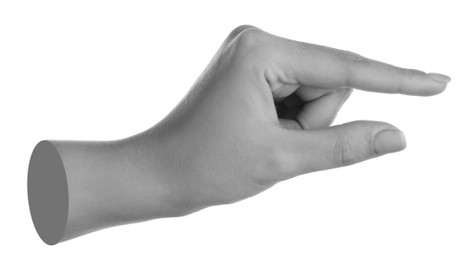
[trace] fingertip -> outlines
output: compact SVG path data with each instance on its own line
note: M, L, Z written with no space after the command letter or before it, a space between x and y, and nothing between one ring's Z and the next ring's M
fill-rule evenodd
M432 96L437 95L441 93L447 88L447 84L451 81L451 77L442 74L436 73L428 73L426 74L430 82L432 82L432 87L427 89L428 90L423 93L424 96Z
M419 79L419 81L414 81L415 84L414 87L401 88L400 93L409 95L418 96L432 96L437 95L443 92L447 87L447 82L450 82L450 77L441 74L435 73L422 73L422 77L417 77L414 79Z
M446 84L450 82L451 80L452 79L448 76L443 74L435 73L431 73L427 73L427 75L432 79L440 83Z
M423 96L434 96L440 94L445 91L446 87L447 89L447 84L444 84L441 83L437 84L433 84L432 86L425 89L421 91L418 95Z
M406 148L406 139L404 133L397 129L385 129L376 134L374 142L375 153L379 155L401 151Z

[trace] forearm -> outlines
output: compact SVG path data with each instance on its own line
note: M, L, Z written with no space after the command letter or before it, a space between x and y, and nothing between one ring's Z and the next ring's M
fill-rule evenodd
M179 206L180 196L173 187L172 183L174 177L164 163L164 149L159 149L158 139L152 139L140 136L118 141L99 142L77 141L44 141L38 144L33 153L29 169L28 188L32 216L38 232L45 242L52 244L103 228L128 223L182 214Z

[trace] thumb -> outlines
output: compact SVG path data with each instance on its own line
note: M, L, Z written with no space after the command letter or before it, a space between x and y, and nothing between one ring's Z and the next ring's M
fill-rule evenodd
M281 170L285 178L293 177L300 174L345 166L349 165L389 153L401 151L406 147L406 141L403 133L394 126L384 122L366 121L355 121L344 124L316 130L286 130L284 140L281 144L284 158L282 164L284 165Z

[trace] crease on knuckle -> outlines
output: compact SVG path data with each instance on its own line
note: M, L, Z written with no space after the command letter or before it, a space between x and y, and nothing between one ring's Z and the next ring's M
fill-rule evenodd
M396 84L395 89L394 88L395 93L406 93L410 90L407 89L407 84L409 84L409 82L414 82L420 79L418 78L427 74L422 71L414 69L406 68L400 68L399 66L398 70L400 75L399 79Z
M355 142L352 136L350 135L345 135L340 137L336 140L334 148L333 155L334 164L340 166L340 167L345 166L351 165L357 161L356 155L354 149L354 142Z
M365 57L353 52L344 50L337 50L337 53L346 60L350 62L357 63L362 62L368 59Z
M402 93L405 87L405 80L408 78L412 77L413 73L413 71L412 69L404 68L399 68L400 77L398 79L395 85L394 92L395 93Z
M351 86L355 85L355 68L358 66L363 66L367 64L368 59L356 53L350 51L342 50L335 50L339 57L345 61L345 76L346 74L344 85L347 86Z

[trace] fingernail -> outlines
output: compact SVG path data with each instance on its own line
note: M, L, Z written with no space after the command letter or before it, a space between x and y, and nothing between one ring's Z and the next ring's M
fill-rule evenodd
M445 75L437 73L428 73L426 74L434 80L440 83L444 83L445 84L451 81L451 78Z
M401 131L393 129L387 129L383 130L376 134L374 142L375 153L380 155L390 153L397 152L403 150L406 146L406 140L404 135Z

